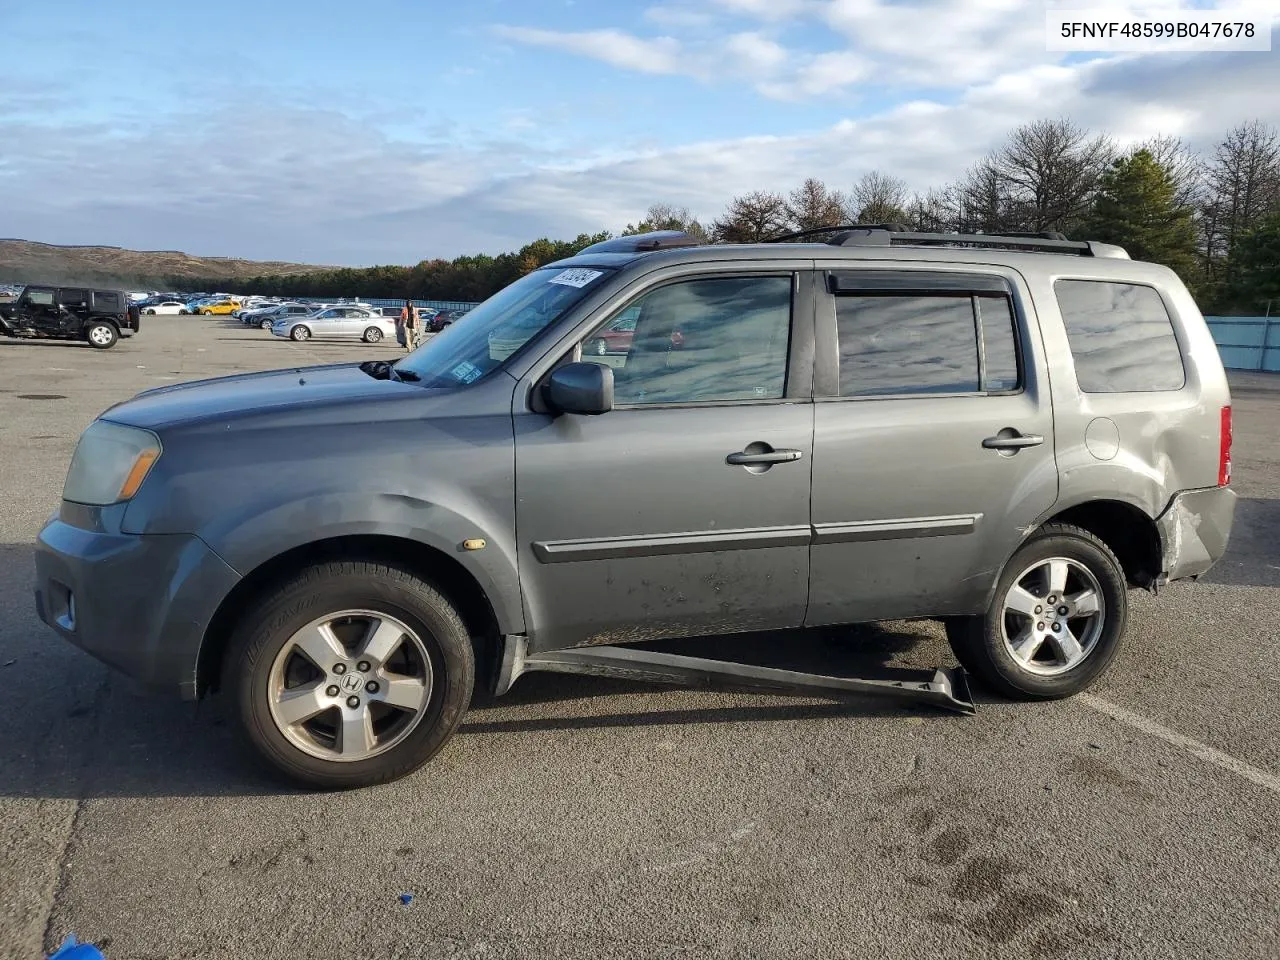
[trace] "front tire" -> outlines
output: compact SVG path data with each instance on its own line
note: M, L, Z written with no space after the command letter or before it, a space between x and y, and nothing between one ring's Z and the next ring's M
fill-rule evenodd
M110 349L119 339L117 330L112 324L103 322L95 322L85 332L86 339L90 346L96 349Z
M379 342L383 339L384 335L382 331L376 327L368 327L363 335L363 340L367 343L373 344Z
M1010 559L997 585L989 609L984 616L955 618L947 622L947 635L957 659L976 679L998 694L1021 701L1059 699L1085 690L1104 674L1123 643L1127 617L1127 582L1121 565L1109 547L1090 532L1069 524L1048 524L1029 539Z
M453 735L469 703L474 687L474 652L466 627L451 602L407 568L363 561L335 561L304 570L251 608L236 631L225 665L224 689L233 692L241 730L262 758L290 780L319 789L346 789L388 782L409 774L430 760Z
M271 330L273 326L273 322L268 319L259 322L260 329L265 330Z
M143 311L145 315L152 316L156 316L156 311L153 309L148 309Z
M302 342L310 339L312 333L307 326L295 326L290 332L290 338L296 342Z

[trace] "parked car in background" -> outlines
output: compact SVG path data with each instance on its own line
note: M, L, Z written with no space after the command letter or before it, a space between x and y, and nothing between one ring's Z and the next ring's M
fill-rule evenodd
M198 313L205 316L220 315L229 315L240 308L240 302L233 300L207 303L199 308Z
M389 336L394 339L396 332L395 321L375 313L372 309L352 306L333 306L299 317L287 316L276 320L271 329L272 335L302 342L314 338L340 338L361 339L369 343L376 343Z
M142 307L142 312L147 315L186 315L190 314L186 304L179 301L162 301Z
M0 304L0 333L12 337L85 341L96 349L106 349L115 345L120 338L133 336L140 328L140 322L125 291L33 285L28 285L14 301Z
M266 330L270 330L275 321L287 317L301 317L316 312L315 308L307 304L295 303L285 303L250 311L242 311L240 320L248 326L256 326Z
M427 320L425 328L427 332L434 333L438 333L456 321L460 316L464 315L465 311L449 310L444 310L437 312Z
M269 308L278 305L280 301L274 298L252 297L241 299L239 308L232 311L232 316L241 317L247 312Z
M604 355L608 353L625 353L630 350L639 314L639 308L625 311L622 316L605 328L593 339L584 345L584 352L596 355Z

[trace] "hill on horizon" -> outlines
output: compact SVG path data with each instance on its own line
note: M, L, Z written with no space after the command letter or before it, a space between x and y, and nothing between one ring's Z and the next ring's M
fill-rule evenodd
M143 251L104 245L63 245L16 239L0 239L0 282L99 284L132 288L170 286L179 286L183 280L240 279L274 275L297 275L333 270L333 266L274 261L260 261L229 257L194 256L180 251Z

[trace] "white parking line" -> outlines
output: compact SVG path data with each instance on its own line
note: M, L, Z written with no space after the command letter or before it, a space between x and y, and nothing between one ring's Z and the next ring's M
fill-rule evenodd
M1201 760L1233 773L1253 783L1280 794L1280 777L1238 759L1224 752L1179 733L1157 722L1093 695L1081 693L1075 696L1075 700L1096 711L1107 715L1120 722L1164 741L1187 752Z

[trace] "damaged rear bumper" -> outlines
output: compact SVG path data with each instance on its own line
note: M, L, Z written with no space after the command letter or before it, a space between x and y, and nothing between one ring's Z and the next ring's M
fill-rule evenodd
M1160 583L1200 576L1211 568L1225 553L1238 497L1229 487L1214 487L1179 492L1156 521L1161 540L1162 556L1162 572L1159 579Z

